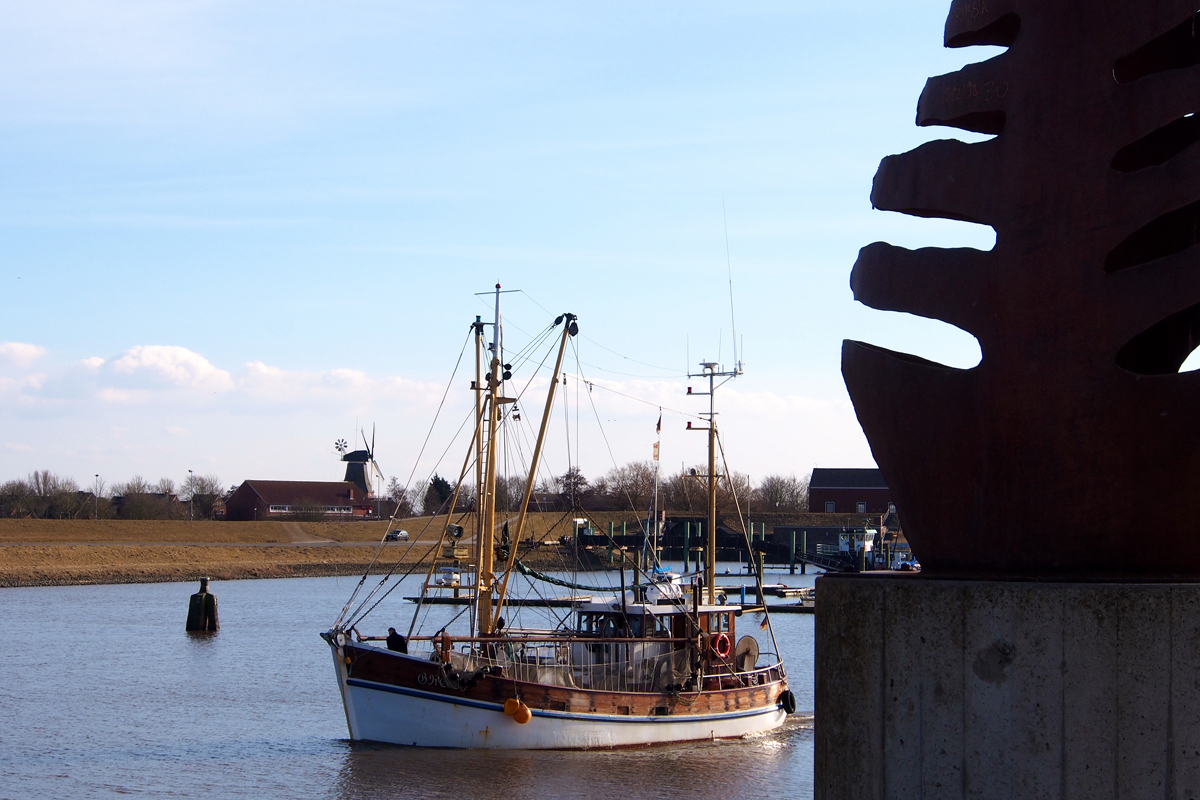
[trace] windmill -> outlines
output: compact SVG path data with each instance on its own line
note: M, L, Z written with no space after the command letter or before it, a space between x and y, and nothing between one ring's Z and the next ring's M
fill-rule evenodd
M384 487L384 477L375 459L375 425L373 422L371 442L367 448L369 467L367 476L369 490L378 496L382 491ZM360 431L365 445L367 444L365 434L365 432Z
M344 439L340 439L335 446L341 455L341 460L347 463L345 481L355 484L365 495L372 496L378 494L384 487L384 477L374 457L374 448L375 430L373 425L371 441L366 441L365 432L360 431L364 444L364 449L348 452L348 445Z
M348 449L348 443L344 438L340 438L334 442L335 451L342 455L345 455Z

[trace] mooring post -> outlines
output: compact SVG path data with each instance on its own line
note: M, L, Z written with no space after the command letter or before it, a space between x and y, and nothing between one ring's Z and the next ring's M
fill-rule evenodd
M208 578L204 577L200 579L200 591L192 595L190 599L186 627L186 631L219 631L219 624L217 610L217 601L214 595L208 592Z
M790 574L795 575L796 559L796 533L793 529L790 534L789 556Z

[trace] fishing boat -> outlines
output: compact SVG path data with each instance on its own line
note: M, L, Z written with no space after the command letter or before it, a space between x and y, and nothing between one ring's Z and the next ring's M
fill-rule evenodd
M796 706L781 659L736 629L744 608L727 603L715 583L716 495L716 416L712 398L722 374L715 363L702 365L709 382L707 422L709 445L708 493L708 555L703 571L690 575L665 569L655 557L639 560L629 583L623 563L620 587L586 586L532 570L519 559L542 448L568 343L579 331L575 314L559 315L546 338L558 352L512 535L509 515L498 515L496 487L502 427L514 418L514 399L505 395L513 375L505 360L500 321L501 286L495 286L495 323L473 322L476 362L474 431L457 486L473 472L478 485L476 532L468 563L448 571L447 559L462 552L462 529L446 520L425 570L424 590L444 591L448 583L466 598L459 631L451 623L430 634L386 637L360 635L366 616L396 584L390 571L369 591L366 574L332 628L321 634L329 646L351 739L438 748L577 749L630 747L755 735L780 727ZM515 573L585 592L556 627L505 626L505 609L517 604L509 594ZM774 640L764 605L762 629ZM418 597L413 620L424 606Z

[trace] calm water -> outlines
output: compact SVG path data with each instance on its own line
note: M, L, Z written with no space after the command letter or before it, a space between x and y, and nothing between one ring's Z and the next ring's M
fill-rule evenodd
M211 585L220 602L221 632L201 639L183 633L187 602L196 585L170 584L0 589L0 710L0 798L121 796L223 798L248 797L343 798L603 797L678 798L680 786L701 787L707 796L812 796L813 617L781 614L772 618L800 710L783 730L753 740L660 747L635 751L569 753L439 751L349 743L328 649L316 634L329 627L357 581L356 577L218 582ZM396 591L371 618L382 633L390 623L404 630L412 608ZM440 606L423 623L428 633L457 611ZM768 651L768 639L748 615L739 620L739 633L755 633ZM812 585L813 576L779 576L790 585ZM535 612L525 610L523 623L536 625ZM588 582L608 582L606 576L589 576Z

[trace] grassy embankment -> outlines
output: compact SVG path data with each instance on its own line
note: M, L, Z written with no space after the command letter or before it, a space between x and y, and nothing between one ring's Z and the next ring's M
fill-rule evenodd
M0 587L79 584L191 581L205 575L217 580L363 574L386 528L387 522L248 522L0 519ZM378 563L386 565L429 558L445 519L409 518L398 526L410 532L411 542L388 543ZM529 515L525 542L553 542L572 529L572 514L546 513ZM861 523L857 515L801 515L758 517L769 524L840 525ZM548 569L565 566L559 547L535 547L527 552L522 544L522 561ZM604 531L610 522L637 524L627 513L593 514L594 523ZM464 544L474 539L474 526L467 517Z

